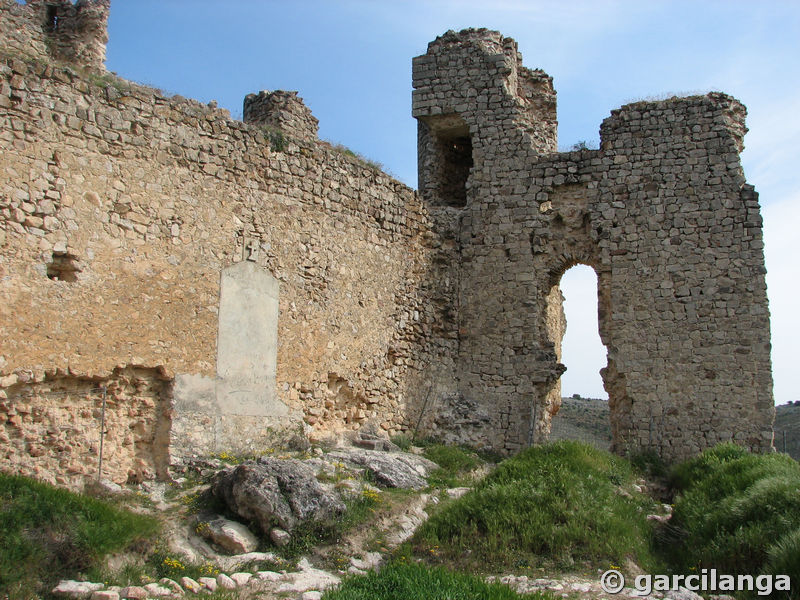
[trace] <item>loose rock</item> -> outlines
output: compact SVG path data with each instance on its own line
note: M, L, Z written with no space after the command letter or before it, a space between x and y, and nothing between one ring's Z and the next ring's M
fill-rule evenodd
M161 578L159 582L161 585L171 590L173 594L182 595L184 594L184 590L178 583L171 579L167 578Z
M235 589L237 586L235 581L225 574L219 573L216 580L219 588L228 589Z
M140 586L129 586L120 590L120 599L141 600L145 600L148 594L147 590Z
M147 593L148 597L162 597L171 596L173 592L168 588L155 583L151 583L143 586Z
M456 499L461 497L472 489L468 487L457 487L455 488L451 488L446 490L447 495L451 498Z
M181 578L180 584L183 588L193 593L199 593L202 587L200 583L191 578L185 576Z
M197 581L211 592L213 593L217 588L217 583L216 579L209 577L200 577Z
M252 573L238 572L230 575L230 578L235 582L237 586L243 586L247 584L253 577Z
M225 557L221 556L217 557L215 561L219 567L228 572L235 571L241 568L241 566L249 563L260 562L276 562L280 559L273 553L269 552L251 552L247 553Z
M208 522L206 526L199 528L199 533L230 554L241 554L255 551L258 547L258 538L243 524L220 517Z
M681 586L678 590L670 591L665 593L664 600L703 600L700 595Z
M273 528L270 532L270 539L276 546L281 547L288 545L291 540L291 535L286 531L279 528Z
M50 592L54 595L69 598L90 598L93 592L100 590L105 586L99 583L82 582L71 580L63 580Z
M301 461L292 459L283 460L270 458L260 458L258 462L249 461L218 473L212 485L214 495L223 500L234 513L259 525L266 534L276 521L282 529L290 532L299 523L333 517L344 512L346 507L335 493L323 487L317 479L313 469Z
M309 563L307 559L302 559L298 564L301 572L289 573L284 577L289 581L279 586L278 592L293 592L298 593L313 590L318 590L323 591L328 588L337 585L341 582L340 578L325 571L315 568Z

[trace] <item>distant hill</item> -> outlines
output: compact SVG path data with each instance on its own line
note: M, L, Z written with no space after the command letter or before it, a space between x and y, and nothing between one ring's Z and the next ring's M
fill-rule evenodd
M607 400L571 397L562 398L561 408L552 421L550 440L555 441L563 439L567 439L584 441L598 448L609 449L611 444L610 418Z
M554 441L564 439L581 440L599 448L608 449L611 443L610 420L607 400L569 397L562 399L562 407L552 421L550 440ZM800 460L800 401L776 407L775 432L775 447L777 451L787 453L796 460Z
M775 448L779 451L785 451L796 460L800 460L800 400L798 402L782 405L776 407L775 430Z

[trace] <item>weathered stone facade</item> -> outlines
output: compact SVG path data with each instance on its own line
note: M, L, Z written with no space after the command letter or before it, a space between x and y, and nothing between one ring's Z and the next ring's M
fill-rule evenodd
M565 269L580 261L594 266L600 278L601 333L610 353L605 376L619 451L653 447L668 457L682 456L725 438L762 450L770 446L772 407L760 220L755 193L745 183L739 164L744 108L721 94L626 106L603 123L601 150L556 154L555 94L549 76L523 68L514 41L484 30L442 35L414 65L414 113L420 121L420 194L316 138L316 121L294 92L248 95L243 124L222 110L97 73L104 57L106 2L28 3L0 0L0 147L0 431L7 446L2 465L71 484L63 469L94 449L99 388L119 386L111 421L109 472L118 481L160 474L168 462L220 451L252 453L297 433L320 437L369 426L389 434L434 427L441 436L511 451L546 437L550 414L557 410L560 342L564 327L558 280ZM225 272L244 262L233 283L273 277L256 286L278 306L242 322L225 318ZM255 336L260 351L221 362L219 351L250 322L267 329ZM92 17L92 26L46 28L49 4ZM87 420L65 434L54 430L75 413ZM72 475L89 474L97 465L87 463ZM34 440L41 431L53 441L43 446ZM268 328L278 331L273 356Z
M55 484L80 487L87 477L104 476L119 483L134 482L167 476L169 465L169 426L170 380L161 370L131 366L115 370L106 377L76 377L62 372L54 373L40 379L29 379L22 373L17 382L4 388L0 403L0 462L5 470L11 468L18 473L39 478ZM100 462L101 428L106 432L102 441L102 468Z
M194 377L216 380L221 271L253 253L259 266L276 278L280 287L276 376L276 399L286 406L286 417L274 422L267 419L227 419L219 427L169 411L173 434L192 431L192 436L173 435L172 459L218 451L253 452L299 432L318 437L371 424L385 433L398 433L405 427L419 348L430 338L436 310L424 298L433 236L423 205L412 190L359 160L324 143L292 139L287 133L282 151L272 150L269 131L231 119L228 112L105 76L86 75L75 66L52 62L33 47L7 49L0 66L0 321L2 390L31 381L47 383L62 375L104 379L129 365L163 370L169 380ZM3 0L1 26L4 34L31 27L26 7Z
M455 373L451 397L482 406L491 419L474 436L511 452L546 437L550 418L559 407L560 345L564 327L559 281L565 270L579 262L593 267L598 276L600 335L608 351L608 365L602 373L609 399L615 448L623 453L649 447L669 459L685 457L720 441L732 440L759 451L771 448L773 409L769 330L761 224L756 192L745 182L740 163L746 109L724 93L631 104L613 112L601 126L601 150L556 153L555 98L549 76L523 68L514 40L484 29L441 35L414 63L414 115L419 121L420 190L439 223L446 223L453 241L438 261L449 266L447 278L456 282L450 325Z

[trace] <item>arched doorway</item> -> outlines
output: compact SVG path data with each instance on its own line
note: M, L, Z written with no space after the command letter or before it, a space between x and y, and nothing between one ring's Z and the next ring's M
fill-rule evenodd
M607 364L607 351L599 335L598 308L598 278L593 268L585 264L579 263L566 269L551 291L549 308L550 312L562 312L563 324L561 328L562 340L557 341L559 331L551 330L558 359L566 368L553 390L553 400L560 402L560 408L551 421L550 440L575 439L605 449L611 447L611 434L608 398L600 372Z

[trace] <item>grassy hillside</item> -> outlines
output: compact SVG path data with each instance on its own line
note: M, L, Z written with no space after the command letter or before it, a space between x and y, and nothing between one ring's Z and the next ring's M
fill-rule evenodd
M555 569L623 563L628 557L645 567L656 567L649 549L651 526L645 515L656 510L655 502L634 488L635 474L629 462L605 452L577 442L563 441L544 446L531 448L503 462L468 494L457 501L443 505L416 533L413 544L415 553L434 562L480 572L522 571L544 567Z
M582 441L597 448L609 449L611 444L611 435L609 409L607 400L569 397L571 398L562 398L561 408L552 421L550 440L555 441L565 439Z
M106 554L126 549L138 541L147 540L155 536L159 528L158 521L151 517L132 513L100 500L77 494L23 477L0 473L0 582L0 596L18 599L35 598L47 593L62 578L70 578L97 567Z
M487 583L478 576L454 572L440 567L431 568L420 564L395 562L377 572L372 572L362 576L346 579L340 588L327 592L323 598L327 600L462 600L556 600L554 594L542 592L522 595L516 593L504 585Z
M665 522L666 509L647 494L643 474L627 460L579 442L563 441L525 450L490 469L481 456L463 448L426 444L424 454L442 466L428 477L427 490L397 493L380 511L370 511L349 538L320 541L303 549L318 558L325 547L336 562L321 566L336 571L362 551L346 550L357 539L361 550L378 547L389 564L379 573L347 577L341 588L327 592L325 599L393 598L456 599L523 597L505 588L486 584L479 575L513 574L536 578L570 574L595 584L598 571L615 565L627 572L688 574L710 567L729 574L783 574L791 577L792 595L773 596L800 600L800 464L783 454L755 455L731 444L718 446L671 468L669 480L675 495L673 517ZM183 566L166 552L165 537L159 532L159 519L169 526L185 526L186 512L150 508L158 520L120 509L121 500L110 503L48 486L25 478L0 474L0 597L25 600L46 596L58 578L87 578L124 584L184 575L195 577L208 565ZM431 516L404 545L384 547L391 515L401 524L408 507L425 498L436 498L425 507ZM116 573L102 567L106 555L124 551L135 562ZM457 499L444 490L458 485L473 489ZM260 597L255 589L236 591L238 600ZM374 491L376 499L390 493L386 490ZM235 596L217 593L213 598L231 598ZM527 597L553 598L547 593ZM475 474L490 472L479 481ZM392 512L395 499L399 510Z
M677 494L672 519L658 534L659 548L675 570L684 573L705 568L715 568L730 575L761 573L783 574L791 577L792 598L800 597L800 476L800 463L781 453L765 455L752 454L734 444L722 444L674 467L671 473L671 483Z

